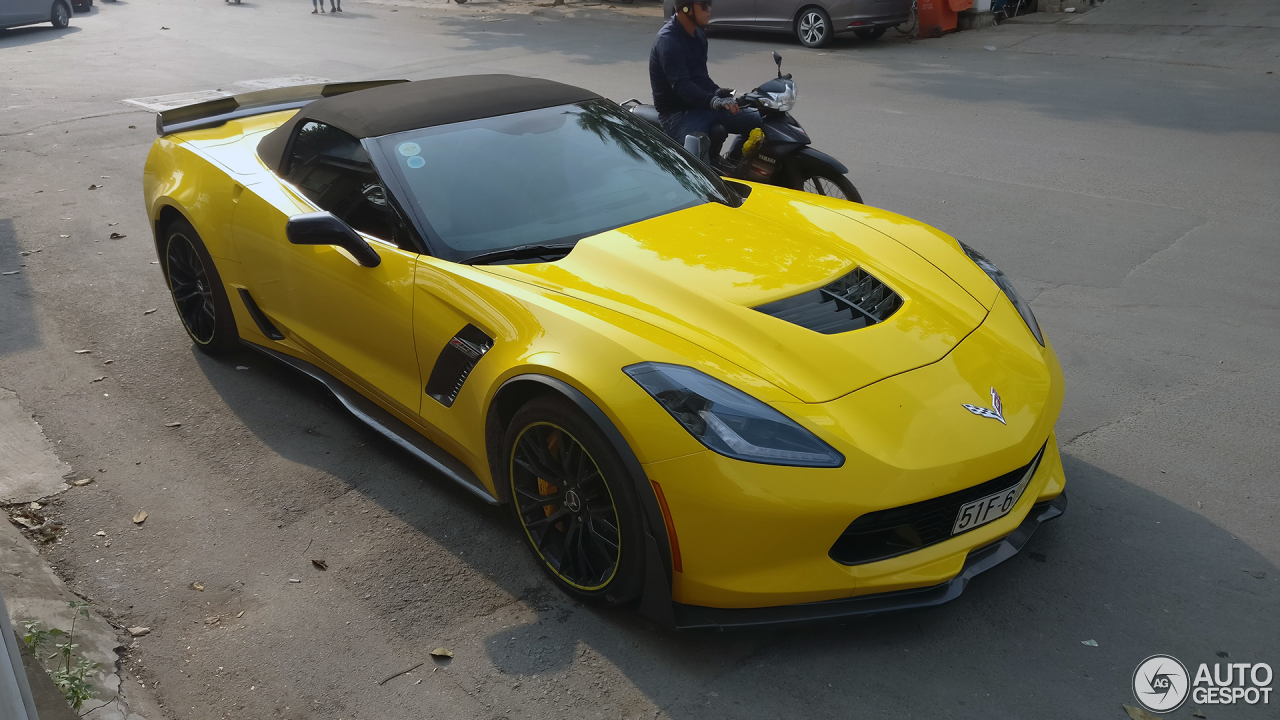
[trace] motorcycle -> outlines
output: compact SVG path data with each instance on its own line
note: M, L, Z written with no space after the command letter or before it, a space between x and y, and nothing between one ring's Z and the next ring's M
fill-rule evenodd
M860 192L846 176L848 169L836 159L811 147L809 136L790 113L797 98L796 86L790 73L783 75L781 69L782 57L775 51L772 56L778 69L776 78L737 98L738 106L759 110L763 123L749 138L738 137L727 152L713 156L708 151L712 141L722 142L728 134L721 125L711 127L712 137L691 135L683 140L686 147L724 177L775 185L862 203ZM653 106L632 97L621 105L632 114L662 130L658 112Z

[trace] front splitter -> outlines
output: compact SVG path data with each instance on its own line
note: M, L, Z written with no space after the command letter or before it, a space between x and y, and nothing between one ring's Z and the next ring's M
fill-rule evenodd
M969 553L962 570L951 580L934 586L804 604L758 608L713 608L673 603L675 626L680 629L722 629L764 626L811 624L847 618L940 605L958 598L972 578L1016 555L1023 547L1041 523L1054 519L1062 515L1068 505L1065 492L1053 499L1034 505L1022 523L1004 539Z

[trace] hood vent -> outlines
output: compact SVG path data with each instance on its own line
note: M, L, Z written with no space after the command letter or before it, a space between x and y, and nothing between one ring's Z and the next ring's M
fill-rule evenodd
M878 279L860 269L855 270L821 288L792 297L758 306L755 310L823 334L838 334L881 323L903 305L900 296Z

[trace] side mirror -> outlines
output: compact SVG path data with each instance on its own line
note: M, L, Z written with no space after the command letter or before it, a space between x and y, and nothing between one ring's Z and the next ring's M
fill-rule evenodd
M377 267L382 259L365 240L347 224L329 212L314 212L291 217L286 224L286 236L291 244L300 245L329 245L346 249L363 267Z
M707 135L700 133L686 135L684 141L684 146L686 150L710 167L709 149L710 141Z
M772 54L774 61L777 66L778 70L778 77L781 78L782 76L781 69L782 57L778 52L774 51Z

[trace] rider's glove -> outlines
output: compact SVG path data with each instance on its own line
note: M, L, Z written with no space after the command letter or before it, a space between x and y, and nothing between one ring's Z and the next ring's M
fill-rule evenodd
M715 94L715 97L720 98L731 97L733 93L731 89L725 88L718 88Z
M711 100L711 109L716 110L721 110L726 109L730 106L735 104L735 99L732 97L717 97Z

